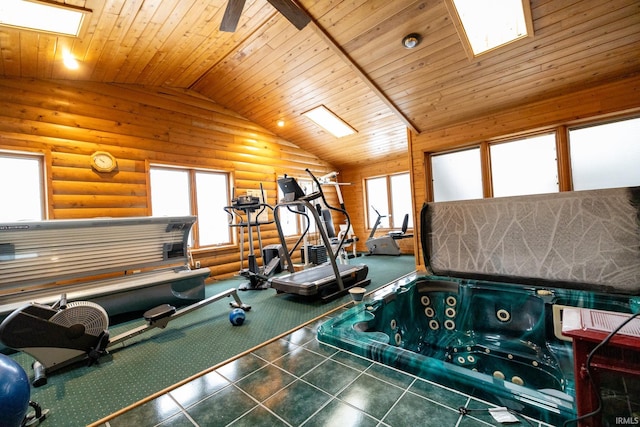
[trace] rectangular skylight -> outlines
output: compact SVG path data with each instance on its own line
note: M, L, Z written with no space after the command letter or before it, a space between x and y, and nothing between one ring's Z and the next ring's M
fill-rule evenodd
M3 25L25 29L78 37L85 14L90 13L90 10L70 5L43 0L0 0L0 25Z
M317 107L302 114L303 115L336 137L339 138L355 133L355 130L345 122L329 110L323 105Z
M528 0L451 0L453 7L454 23L462 25L461 37L465 37L471 48L474 57L475 56L533 34L533 28L530 7Z

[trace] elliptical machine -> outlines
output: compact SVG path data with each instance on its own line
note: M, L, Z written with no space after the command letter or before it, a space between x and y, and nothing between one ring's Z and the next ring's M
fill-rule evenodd
M249 195L234 197L230 206L223 207L229 216L229 226L233 228L240 227L240 275L247 278L248 282L239 286L239 290L262 290L270 288L269 278L281 268L281 250L265 264L265 251L262 245L260 226L274 223L268 219L268 211L273 212L273 207L266 203L264 190L260 183L261 198L253 195ZM253 229L256 231L259 249L264 265L259 266L254 252ZM248 254L247 258L248 268L244 268L244 242L245 228L247 229L248 241ZM267 221L261 220L262 214L267 214Z
M375 207L371 206L378 216L369 236L365 243L369 251L367 255L383 255L398 256L402 253L396 240L413 237L414 236L406 233L408 226L409 215L407 213L403 220L402 228L400 232L390 232L386 235L375 237L375 233L382 220L385 216L381 215Z

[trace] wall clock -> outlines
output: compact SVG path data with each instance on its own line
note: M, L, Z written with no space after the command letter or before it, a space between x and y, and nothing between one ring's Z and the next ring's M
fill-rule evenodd
M117 166L117 162L114 156L108 152L100 151L95 151L91 156L90 161L92 168L99 172L112 172Z

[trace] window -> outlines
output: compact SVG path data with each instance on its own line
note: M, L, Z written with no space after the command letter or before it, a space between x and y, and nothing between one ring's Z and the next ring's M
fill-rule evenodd
M303 115L330 133L337 138L339 138L354 134L355 130L323 105L322 105L301 114Z
M390 228L390 223L388 203L387 181L386 177L366 179L366 192L368 204L368 212L369 228L373 228L376 220L380 217L380 222L378 225L379 228Z
M433 202L483 198L483 185L491 185L494 197L548 193L561 191L640 186L640 127L640 116L606 123L584 125L568 128L568 139L556 140L556 133L564 128L559 128L554 132L531 137L501 142L482 142L482 150L487 147L486 159L482 158L480 147L455 152L430 155L430 166L433 188ZM483 183L482 164L490 168L491 182ZM560 172L571 169L571 175Z
M528 138L490 145L493 193L494 197L547 193L559 191L555 134L546 134Z
M228 214L224 211L224 207L229 205L229 174L224 172L153 166L150 170L152 212L153 216L178 216L195 215L198 219L192 231L191 243L194 248L231 243L231 234L228 222Z
M408 219L407 228L413 228L413 220L411 204L411 187L410 178L408 173L393 175L390 176L392 216L391 214L393 228L397 228L402 227L405 215L408 215Z
M372 229L375 225L379 213L381 217L377 228L389 228L398 229L402 227L405 215L409 215L408 228L413 227L413 221L411 205L411 191L410 178L408 173L397 174L379 177L369 178L365 180L365 188L368 208L368 228Z
M640 117L611 123L573 129L569 129L569 140L573 185L574 190L580 190L629 186L640 186L640 131Z
M458 200L478 199L483 197L481 166L479 148L472 149L450 153L435 155L431 156L431 166L434 198L434 202Z
M528 0L448 0L447 4L455 26L466 49L470 49L473 57L496 48L533 34L533 26L529 2Z
M42 155L37 155L16 153L0 152L0 183L0 200L2 201L0 211L0 221L5 222L23 221L24 220L35 221L44 219L45 206L44 177Z
M0 6L0 24L15 27L70 36L79 36L82 24L86 14L91 13L91 10L76 6L61 3L49 2L50 4L19 0L3 0Z

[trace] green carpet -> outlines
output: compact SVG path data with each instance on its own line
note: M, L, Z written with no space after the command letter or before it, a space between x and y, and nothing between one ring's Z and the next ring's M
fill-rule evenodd
M47 385L32 389L31 399L50 410L49 418L45 422L47 426L84 426L159 391L271 339L350 301L350 297L346 295L326 303L317 300L286 294L278 294L272 289L258 291L237 292L243 302L252 306L242 326L232 326L228 319L230 298L221 300L173 321L164 330L156 329L128 341L126 348L111 349L111 354L100 359L99 365L90 367L82 365L64 369L54 373L49 377ZM373 290L415 270L414 256L387 257L373 256L358 258L354 263L368 264L371 283L366 289ZM208 285L205 293L210 296L244 283L245 279L235 278ZM110 327L111 337L144 323L142 318ZM31 375L32 357L22 353L11 355Z

